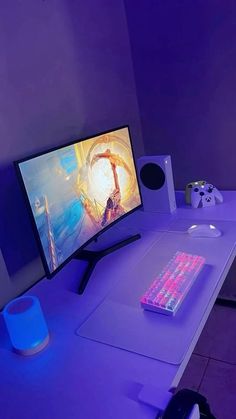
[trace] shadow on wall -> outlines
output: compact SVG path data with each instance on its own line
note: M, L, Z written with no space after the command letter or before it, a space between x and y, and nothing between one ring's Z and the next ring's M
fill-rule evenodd
M12 164L0 168L0 179L1 201L0 212L1 227L0 236L0 245L9 275L12 276L25 265L26 265L39 256L37 245L34 237L27 210L20 187L15 170L14 165Z
M0 246L13 287L11 291L12 296L22 291L42 276L42 265L39 259L39 254L27 210L12 161L56 146L79 137L83 138L91 134L129 123L134 140L135 152L140 155L143 151L142 139L126 20L122 1L114 4L107 0L80 2L62 0L58 2L34 2L26 0L12 7L9 3L0 15L0 21L4 36L0 46L3 65L3 75L4 81L0 103L3 111L1 129L1 138L7 139L2 147L0 167ZM5 289L1 280L1 293Z

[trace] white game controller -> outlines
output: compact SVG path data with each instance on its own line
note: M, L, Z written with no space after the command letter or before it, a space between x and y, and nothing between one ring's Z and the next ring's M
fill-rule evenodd
M217 203L221 203L223 202L223 198L221 193L219 192L217 188L210 184L206 183L206 184L197 186L192 188L191 197L191 203L193 208L212 206L216 204Z

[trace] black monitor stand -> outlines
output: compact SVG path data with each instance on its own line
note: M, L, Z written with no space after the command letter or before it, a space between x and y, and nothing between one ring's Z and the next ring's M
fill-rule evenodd
M82 250L74 257L77 259L86 260L88 263L82 279L80 283L78 293L81 294L83 293L91 275L93 270L94 269L96 264L100 259L118 249L132 242L141 238L141 234L137 234L131 236L126 239L122 240L111 246L99 251Z

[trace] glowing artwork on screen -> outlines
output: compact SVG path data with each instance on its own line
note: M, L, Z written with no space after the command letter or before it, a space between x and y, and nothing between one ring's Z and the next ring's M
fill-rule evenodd
M49 271L52 272L85 243L105 227L123 215L140 205L141 202L130 141L128 127L121 129L66 146L20 163L19 166L41 242Z

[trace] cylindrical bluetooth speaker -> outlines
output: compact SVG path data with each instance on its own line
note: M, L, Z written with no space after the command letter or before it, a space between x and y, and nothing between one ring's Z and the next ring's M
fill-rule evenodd
M43 349L47 344L49 340L49 335L47 326L41 307L39 300L36 296L26 296L20 297L13 300L6 305L3 311L3 315L13 348L18 353L24 355L31 355L36 353Z

